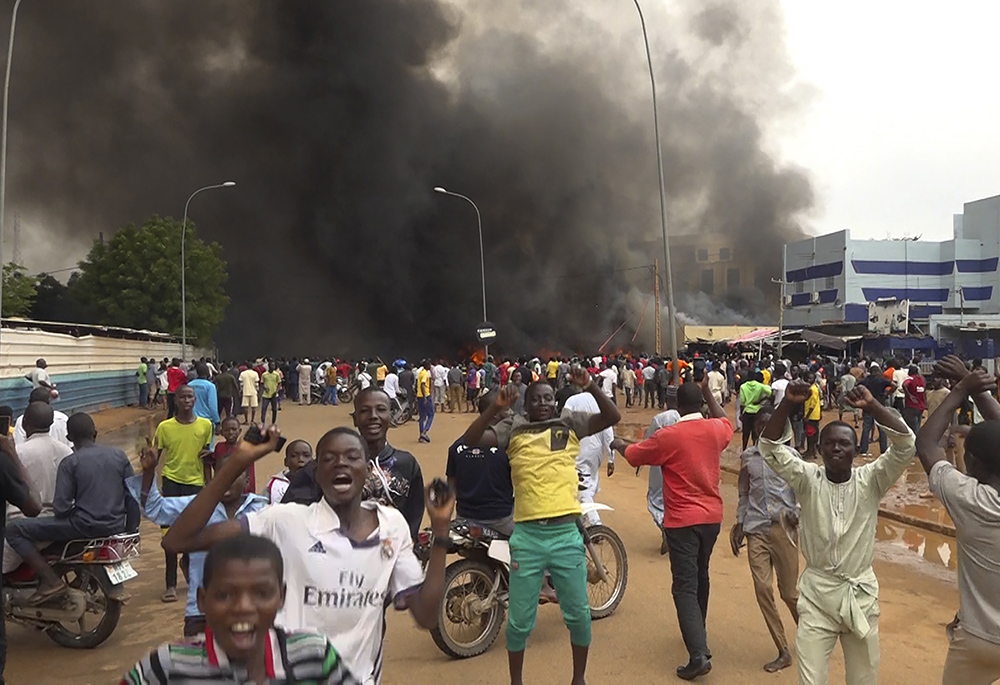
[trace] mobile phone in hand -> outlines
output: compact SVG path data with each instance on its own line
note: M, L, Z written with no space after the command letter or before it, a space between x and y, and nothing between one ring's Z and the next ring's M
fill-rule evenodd
M447 482L439 477L435 477L430 484L430 489L429 498L432 504L436 506L440 503L448 499L450 492L450 488Z
M257 445L264 443L266 441L257 424L252 424L247 430L243 438L243 439L252 444ZM287 440L284 436L280 436L274 451L279 453L283 448Z
M11 416L0 416L0 436L7 436L10 432L11 420Z

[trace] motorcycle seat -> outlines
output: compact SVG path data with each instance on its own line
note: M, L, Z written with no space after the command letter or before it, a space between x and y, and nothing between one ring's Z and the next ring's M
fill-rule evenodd
M492 528L461 518L453 520L451 526L453 531L461 535L478 538L488 541L497 540L507 540L509 537Z

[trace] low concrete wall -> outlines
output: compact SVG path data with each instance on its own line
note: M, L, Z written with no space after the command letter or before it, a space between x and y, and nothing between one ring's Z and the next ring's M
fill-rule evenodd
M52 406L68 414L77 411L91 411L134 404L139 400L135 373L141 357L158 359L181 357L181 344L168 342L135 340L89 335L78 337L67 334L35 330L3 328L0 349L0 404L12 405L16 415L22 413L31 390L31 383L23 377L34 368L38 358L46 359L50 376L59 389L60 397ZM202 357L210 353L188 346L188 358Z

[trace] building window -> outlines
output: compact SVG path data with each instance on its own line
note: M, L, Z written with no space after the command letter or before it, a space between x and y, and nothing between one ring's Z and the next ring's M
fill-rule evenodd
M825 289L829 290L835 288L836 286L834 277L827 277L825 280Z
M729 290L736 290L740 285L740 269L736 268L729 268L727 271L727 286Z
M796 293L803 293L804 291L804 282L795 282L794 291Z
M730 248L724 247L719 249L719 261L728 261L731 259Z
M708 262L708 249L697 249L697 261L702 262Z
M707 294L711 295L714 294L714 270L710 269L703 269L701 272L701 290Z

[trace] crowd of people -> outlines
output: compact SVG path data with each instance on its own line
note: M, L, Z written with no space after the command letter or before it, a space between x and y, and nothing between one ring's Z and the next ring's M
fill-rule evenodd
M378 683L381 678L386 609L408 610L422 629L435 627L444 586L446 544L452 512L510 537L511 559L507 644L511 685L523 681L524 653L539 601L558 601L570 635L574 685L584 684L591 636L580 502L594 499L604 461L611 476L616 452L634 467L649 466L647 504L671 567L673 599L688 658L676 675L690 681L712 671L707 627L711 556L724 519L720 487L721 455L735 437L742 442L736 518L728 539L736 556L745 548L758 604L778 654L763 667L776 672L794 663L772 586L797 624L795 658L802 683L826 683L830 656L838 640L843 647L848 684L878 682L878 583L872 566L878 504L916 455L956 526L960 607L949 631L944 683L992 682L1000 677L1000 599L994 589L1000 565L1000 410L996 380L981 364L947 357L933 368L921 360L747 357L685 354L675 360L633 355L465 362L391 363L262 359L240 364L170 360L161 387L155 364L143 359L136 373L142 406L153 406L161 393L169 413L141 452L138 475L122 451L99 445L92 417L52 410L56 389L40 359L27 409L0 441L0 494L11 507L5 532L4 571L27 562L41 579L32 604L56 600L67 588L38 551L40 542L108 535L135 528L140 514L164 528L165 602L177 601L178 569L188 581L182 641L158 647L126 674L122 683L177 682L185 678L262 682ZM420 410L419 440L429 442L434 412L475 413L467 429L449 449L445 482L425 483L418 459L388 442L391 412L399 402L414 402ZM352 425L332 428L314 445L298 438L285 444L276 420L283 400L308 403L314 390L331 402L343 385L354 386ZM633 442L613 434L623 410L637 405L658 410L643 438ZM254 464L272 451L284 451L284 469L258 486ZM426 512L435 541L425 565L413 549ZM878 434L880 454L856 466ZM735 402L735 426L724 406ZM821 422L824 408L838 419Z

